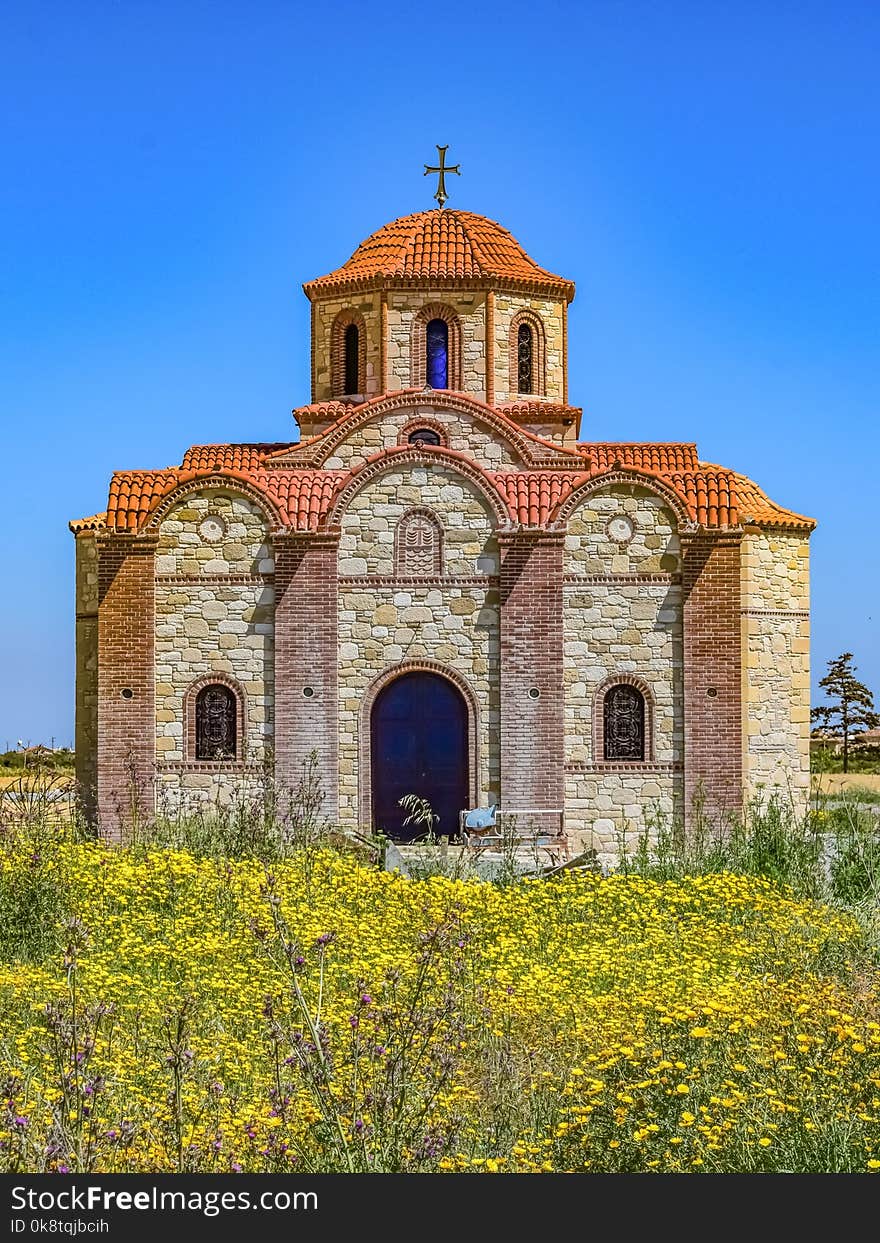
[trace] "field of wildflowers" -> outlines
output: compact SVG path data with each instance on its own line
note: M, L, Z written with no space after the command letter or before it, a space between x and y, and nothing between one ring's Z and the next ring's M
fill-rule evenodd
M864 1171L880 1169L880 1028L873 969L859 925L845 913L800 897L767 879L721 872L667 879L577 872L502 886L443 877L409 880L333 849L314 848L266 863L151 848L114 848L63 834L7 840L0 850L0 1169L7 1171L659 1171Z

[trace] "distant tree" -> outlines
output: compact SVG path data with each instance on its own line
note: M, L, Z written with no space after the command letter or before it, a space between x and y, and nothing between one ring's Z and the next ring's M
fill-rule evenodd
M854 654L846 652L836 658L828 661L828 674L818 683L832 703L812 708L810 719L824 729L841 729L843 749L843 772L848 771L850 737L866 729L876 728L880 723L880 715L874 709L873 695L866 686L855 677L856 670L852 663Z

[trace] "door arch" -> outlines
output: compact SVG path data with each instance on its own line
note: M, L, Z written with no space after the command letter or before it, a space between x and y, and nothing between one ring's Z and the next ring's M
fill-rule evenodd
M426 799L439 819L434 831L452 837L458 833L459 812L468 806L469 786L468 755L468 706L462 693L450 680L434 672L419 670L403 674L381 688L370 711L372 816L374 826L395 840L408 841L424 834L424 826L403 824L408 812L399 806L399 799L410 793Z

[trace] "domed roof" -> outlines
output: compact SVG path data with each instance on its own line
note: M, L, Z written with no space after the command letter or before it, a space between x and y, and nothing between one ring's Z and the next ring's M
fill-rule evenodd
M453 285L459 287L504 287L573 300L574 284L537 266L508 231L499 224L477 214L453 209L435 209L397 218L366 238L342 267L303 286L308 297L352 290L430 285Z

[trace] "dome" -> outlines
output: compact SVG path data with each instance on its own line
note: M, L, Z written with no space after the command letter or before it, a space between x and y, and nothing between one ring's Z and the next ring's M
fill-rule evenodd
M512 235L501 225L478 214L453 209L430 210L395 219L369 236L342 267L303 286L308 297L366 289L423 286L487 287L504 288L569 300L574 298L574 284L543 269L530 258Z

